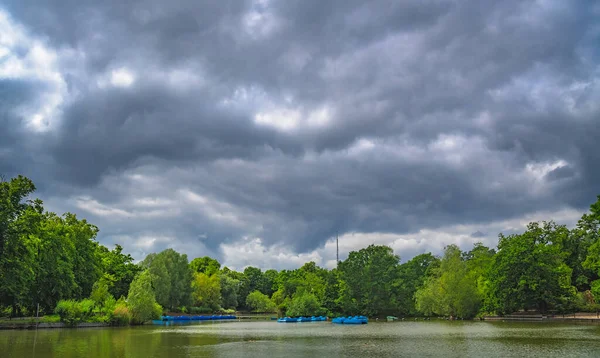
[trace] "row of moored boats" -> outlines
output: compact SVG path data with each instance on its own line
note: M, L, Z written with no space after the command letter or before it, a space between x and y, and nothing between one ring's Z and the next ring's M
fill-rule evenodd
M349 316L347 317L339 317L332 319L331 323L338 324L368 324L368 318L364 316ZM276 320L281 323L309 322L323 321L327 321L327 317L323 316L314 316L310 317L286 317Z

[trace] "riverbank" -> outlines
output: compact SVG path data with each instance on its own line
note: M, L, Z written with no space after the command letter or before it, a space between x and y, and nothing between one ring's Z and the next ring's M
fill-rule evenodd
M583 312L574 313L557 315L531 314L517 314L501 316L487 316L483 317L483 321L533 321L570 322L596 323L600 323L600 315L597 313Z
M35 322L19 320L13 320L15 321L8 322L4 321L0 322L0 330L8 330L31 329L40 329L63 328L79 328L102 327L110 327L110 325L106 323L88 322L81 323L76 326L69 326L61 322L52 323L44 322Z

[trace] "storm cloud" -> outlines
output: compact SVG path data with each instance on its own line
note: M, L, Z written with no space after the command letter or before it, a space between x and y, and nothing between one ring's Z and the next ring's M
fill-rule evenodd
M529 220L552 219L572 225L600 193L600 151L596 150L600 131L600 4L595 1L374 1L187 1L4 1L0 6L0 173L9 177L20 173L32 177L49 210L74 212L100 226L99 241L110 246L119 243L138 259L170 246L193 257L211 254L230 266L294 267L309 259L331 266L335 257L334 237L340 236L342 255L372 243L390 244L404 260L424 251L439 253L445 244L456 243L467 249L476 240L494 246L498 232L518 232Z

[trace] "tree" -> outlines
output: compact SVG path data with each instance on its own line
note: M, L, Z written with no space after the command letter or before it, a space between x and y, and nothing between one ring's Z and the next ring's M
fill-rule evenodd
M127 304L131 312L133 323L143 324L146 321L159 318L162 308L156 301L153 289L152 288L152 277L149 270L144 270L134 279L130 286L130 290L127 299Z
M341 301L343 310L347 313L352 314L358 313L371 316L389 313L396 311L397 303L393 294L393 284L397 278L399 257L393 254L391 247L371 245L366 248L357 251L350 252L349 257L344 261L340 262L339 267L342 281L341 288Z
M567 229L552 222L545 222L541 224L535 223L529 223L526 232L520 235L500 236L498 247L498 252L494 257L489 273L489 286L486 297L486 309L502 314L514 312L520 309L536 309L543 312L551 308L560 309L568 305L575 295L575 289L571 284L572 269L565 264L563 258L564 254L561 250L561 246L555 243L563 241L563 236L569 234Z
M245 267L241 281L241 285L239 293L239 298L242 302L246 302L246 297L252 292L257 290L263 294L265 293L261 291L265 289L263 273L259 268L249 266L251 267Z
M13 314L16 314L20 304L27 299L33 275L31 268L33 261L31 247L28 243L30 230L29 220L23 220L24 212L39 213L43 210L41 201L24 201L36 189L32 181L25 177L19 176L8 181L0 180L0 305L13 306Z
M291 301L287 309L286 314L288 316L315 316L322 315L325 310L321 306L319 301L315 295L309 292L303 291L302 293L298 293Z
M417 311L415 305L415 292L424 285L427 280L440 265L440 259L430 253L427 253L416 256L407 262L400 265L398 275L399 279L395 282L395 291L398 301L398 310L401 315L416 315Z
M477 289L476 282L469 273L466 262L462 258L461 250L455 245L450 245L445 248L444 256L436 273L426 281L425 285L415 292L416 306L417 310L426 315L436 314L447 316L469 318L473 317L478 311L481 301L481 297L478 293Z
M254 312L275 312L276 308L275 304L269 299L269 297L257 290L255 290L248 295L246 299L246 303L247 307L251 309Z
M217 273L220 269L221 264L215 259L211 258L207 256L201 258L197 258L193 259L190 263L190 268L193 272L204 273L210 276Z
M214 274L210 276L201 272L194 273L194 278L192 282L192 294L195 307L196 306L203 307L207 307L215 311L220 310L221 300L221 292L220 279L218 274Z
M65 233L72 245L74 250L73 263L73 272L75 284L74 293L74 298L81 299L89 296L92 290L93 284L97 281L101 274L101 258L98 253L98 244L95 239L99 229L95 226L90 224L85 220L78 220L75 214L66 213L63 219L65 227Z
M235 279L228 275L221 273L220 278L221 296L222 302L221 304L223 308L230 309L236 309L238 305L238 293L240 285L240 280Z
M123 249L118 243L113 250L109 251L106 247L99 245L98 248L98 255L101 259L101 270L109 282L109 291L111 295L117 299L128 295L130 285L133 280L142 269L141 267L133 263L133 258L131 255L122 253Z
M186 254L180 254L172 249L167 249L157 254L149 254L141 264L143 268L147 268L152 275L152 283L156 293L156 300L162 306L173 310L179 307L186 306L190 303L192 290L191 284L192 280L192 273L189 267Z
M94 283L90 297L100 309L102 311L106 303L110 301L114 301L114 297L110 294L109 289L109 281L104 277L100 279L95 283Z

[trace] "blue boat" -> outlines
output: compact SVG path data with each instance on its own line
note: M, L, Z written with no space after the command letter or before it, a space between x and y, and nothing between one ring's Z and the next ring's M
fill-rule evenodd
M338 317L333 319L331 323L340 324L349 324L354 325L367 324L368 322L368 318L364 316L349 316L347 317Z
M277 320L277 322L282 323L292 323L299 322L297 318L285 317Z

